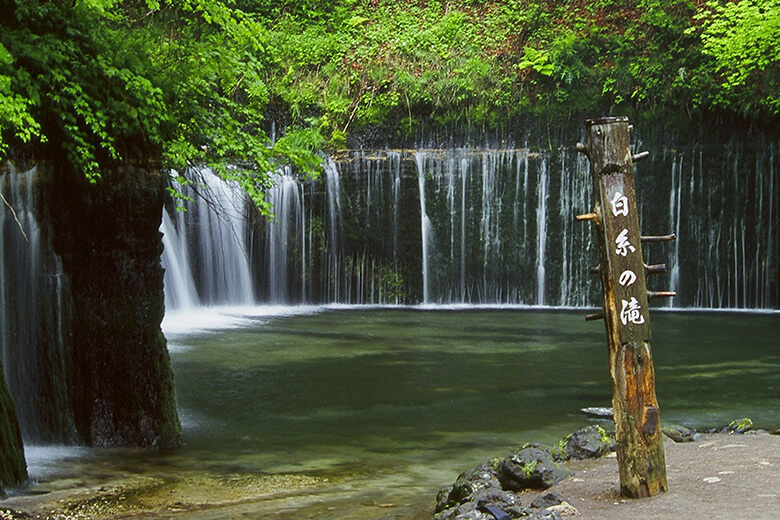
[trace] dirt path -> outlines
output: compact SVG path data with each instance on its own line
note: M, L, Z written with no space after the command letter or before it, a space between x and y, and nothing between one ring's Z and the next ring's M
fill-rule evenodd
M617 461L614 457L575 463L570 466L576 472L574 476L550 488L578 510L576 518L584 520L648 520L677 518L709 520L747 518L754 520L775 520L780 518L780 436L765 434L747 434L743 435L707 435L698 443L683 443L665 442L669 491L659 496L638 500L623 499L619 494L619 481ZM528 505L539 492L521 494L522 505Z

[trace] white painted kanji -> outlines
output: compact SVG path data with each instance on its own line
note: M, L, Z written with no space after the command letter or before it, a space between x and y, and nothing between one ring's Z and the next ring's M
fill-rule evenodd
M620 191L616 191L610 203L612 210L612 214L616 217L619 215L628 216L629 212L628 198L621 193Z
M629 286L636 282L637 276L633 271L629 270L624 270L621 274L619 278L619 284L622 286Z
M631 297L630 302L622 298L622 308L620 314L620 318L623 325L627 325L628 323L632 323L638 325L645 323L645 319L641 312L641 307L638 301L635 297Z
M615 241L617 246L616 253L622 256L627 256L628 252L635 252L636 248L630 243L627 236L628 234L628 229L623 229Z

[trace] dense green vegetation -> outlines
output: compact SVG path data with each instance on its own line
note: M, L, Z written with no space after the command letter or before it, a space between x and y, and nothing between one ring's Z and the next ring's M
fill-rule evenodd
M780 111L780 1L602 0L587 2L556 2L548 0L397 0L57 0L1 0L3 18L0 39L0 154L63 150L71 166L91 176L121 160L161 161L165 167L180 168L188 163L241 164L244 168L220 170L223 175L234 177L260 202L268 168L282 160L311 172L317 163L313 151L347 146L350 137L374 129L399 139L415 134L421 126L500 129L527 117L559 122L584 115L624 114L643 120L693 121L734 118L770 127L777 124ZM281 139L269 141L272 120Z
M330 131L331 145L343 145L344 134L361 126L394 123L402 133L431 118L439 125L459 124L494 128L530 116L561 121L573 116L618 113L641 119L696 119L738 116L753 121L777 120L778 110L780 2L744 0L730 3L663 0L556 2L542 0L361 2L343 0L329 10L279 8L270 16L269 43L278 56L270 70L268 82L273 101L280 101L293 124L313 123Z

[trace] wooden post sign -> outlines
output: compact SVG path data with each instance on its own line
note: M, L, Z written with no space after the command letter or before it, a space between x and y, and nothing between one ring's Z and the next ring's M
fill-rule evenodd
M651 496L667 490L666 469L659 410L655 392L654 370L650 346L651 334L648 310L648 298L655 296L673 296L672 292L650 293L646 290L645 275L664 271L664 266L645 266L642 254L641 242L667 240L675 237L644 237L640 235L633 175L633 162L647 157L647 151L632 157L629 145L630 122L624 116L586 120L587 140L586 145L578 144L577 149L588 156L595 194L595 207L592 213L577 216L578 220L593 221L598 227L600 266L592 270L600 274L603 294L603 312L587 316L587 320L604 319L607 332L610 372L614 390L613 406L621 491L622 495L634 498Z

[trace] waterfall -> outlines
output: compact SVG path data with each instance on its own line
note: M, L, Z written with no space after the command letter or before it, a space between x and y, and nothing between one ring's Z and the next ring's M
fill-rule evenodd
M418 173L418 178L421 224L421 247L423 290L423 303L428 303L430 298L429 293L429 237L431 226L430 220L427 214L426 206L425 183L425 152L419 152L415 154L415 161Z
M343 247L340 239L342 226L340 175L333 161L328 161L325 168L325 174L328 203L328 229L329 233L328 248L328 287L327 294L330 301L337 302L341 301L340 297L341 275L341 260Z
M265 268L262 275L267 282L266 302L290 304L296 300L296 288L300 291L299 298L306 301L306 270L307 264L305 207L302 187L288 170L273 176L275 186L269 190L266 199L272 206L275 218L265 221ZM295 263L294 252L299 252L300 260Z
M178 222L179 233L168 211L164 210L160 229L162 233L163 249L162 262L164 269L165 303L166 309L184 310L194 308L200 304L191 271L187 247L186 228L183 223L183 214L179 211L175 216Z
M677 157L673 152L671 174L671 185L669 205L669 220L676 236L680 238L680 214L681 208L678 199L681 188L681 178L679 174L679 170L682 164L678 164L678 160L682 163L682 159ZM669 261L671 266L670 273L670 290L674 291L678 291L680 271L679 264L680 240L675 240L673 252ZM667 305L671 306L673 302L670 298Z
M71 342L70 321L71 308L69 283L63 272L60 258L54 252L49 230L41 224L36 186L38 173L37 167L25 172L16 172L9 162L6 171L0 178L2 193L5 200L0 215L0 327L0 353L7 385L16 405L23 436L27 443L67 443L75 440L75 432L67 394L66 373L66 361Z
M182 252L165 259L169 307L222 303L500 303L561 306L599 306L601 282L588 271L599 262L595 228L574 221L574 216L593 209L592 190L587 161L571 147L539 150L526 148L474 149L362 150L343 152L326 160L322 179L304 180L280 171L267 195L277 215L273 221L247 221L247 202L214 176L206 177L209 196L195 196L187 211L162 222L167 245ZM735 308L767 308L777 305L777 230L778 170L775 143L750 145L735 143L724 146L691 146L659 149L635 168L641 228L645 234L677 233L677 242L647 245L645 262L669 264L669 275L649 277L650 288L677 290L672 307ZM227 280L220 270L228 267L235 278Z
M540 164L540 175L539 182L537 186L537 210L536 214L537 220L537 260L536 264L537 280L537 290L536 303L540 305L545 305L545 287L546 265L545 261L547 236L547 207L548 199L547 195L548 185L548 179L547 162L543 158Z
M183 187L186 212L179 212L174 219L166 209L161 227L164 243L162 262L166 272L166 309L179 310L198 305L216 305L220 304L249 305L255 302L252 273L250 272L246 239L249 233L246 197L235 184L223 181L208 168L190 170L185 174L192 184Z

